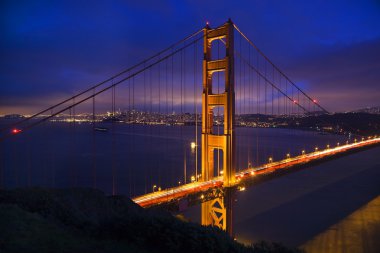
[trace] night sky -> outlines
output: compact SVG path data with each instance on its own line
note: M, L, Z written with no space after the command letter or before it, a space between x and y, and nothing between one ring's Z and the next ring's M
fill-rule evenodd
M31 113L46 107L110 76L142 60L204 26L207 21L216 26L231 18L266 55L292 79L330 111L344 111L380 105L380 1L374 1L229 1L173 1L82 1L1 1L0 6L1 33L0 46L0 114L15 113Z

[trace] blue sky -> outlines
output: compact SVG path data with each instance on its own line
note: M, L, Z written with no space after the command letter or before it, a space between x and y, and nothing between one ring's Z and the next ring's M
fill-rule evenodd
M229 17L247 34L264 53L294 81L315 97L330 111L344 111L369 106L379 106L380 90L380 1L212 1L197 0L193 1L82 1L0 1L0 25L2 35L0 41L0 114L13 112L24 113L34 112L106 78L115 73L150 56L157 51L201 28L208 21L213 25L223 24Z

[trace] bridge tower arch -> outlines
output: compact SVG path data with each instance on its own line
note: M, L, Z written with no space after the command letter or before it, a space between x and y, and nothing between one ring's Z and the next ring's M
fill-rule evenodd
M235 113L234 69L234 32L232 20L228 20L226 23L219 27L212 29L207 25L204 30L204 48L203 71L202 117L202 153L201 157L202 163L202 181L209 181L213 179L214 175L214 149L222 150L223 154L223 185L228 188L234 185L235 181L235 133L234 129ZM232 198L228 197L202 203L202 224L217 226L232 234L232 212L230 207ZM214 115L213 110L217 105L223 107L224 115L224 127L223 134L218 135L213 132L213 119ZM226 53L225 57L221 59L212 60L211 56L212 42L219 39L223 39L225 43ZM225 88L223 92L219 94L213 93L212 85L213 73L223 71L225 79Z

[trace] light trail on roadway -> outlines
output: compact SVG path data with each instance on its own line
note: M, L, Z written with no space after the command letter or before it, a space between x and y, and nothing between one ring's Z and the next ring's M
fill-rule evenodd
M268 174L279 170L294 167L292 166L303 164L320 159L360 148L380 143L380 137L376 138L370 138L361 141L343 145L339 145L333 148L329 148L318 151L317 148L314 152L302 154L298 156L287 158L276 162L272 162L258 167L246 169L237 173L236 174L236 181L234 186L238 186L242 180L262 174ZM136 197L131 200L143 207L148 207L182 198L188 195L205 191L211 188L219 187L223 187L223 176L219 176L210 181L204 182L199 181L186 184L171 188L161 190Z

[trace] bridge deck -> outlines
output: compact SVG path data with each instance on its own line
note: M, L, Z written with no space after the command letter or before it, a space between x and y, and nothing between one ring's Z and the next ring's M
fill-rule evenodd
M269 163L259 167L251 168L236 173L236 185L238 185L242 179L256 176L254 175L271 173L278 170L283 169L290 168L296 165L309 163L309 162L353 150L371 145L380 143L380 137L340 146L319 151L317 151L301 155L291 158L284 159L277 162ZM143 207L147 207L162 203L168 202L173 200L182 198L190 194L208 190L213 187L223 187L223 176L215 177L213 180L205 182L195 182L147 194L134 198L133 201Z

